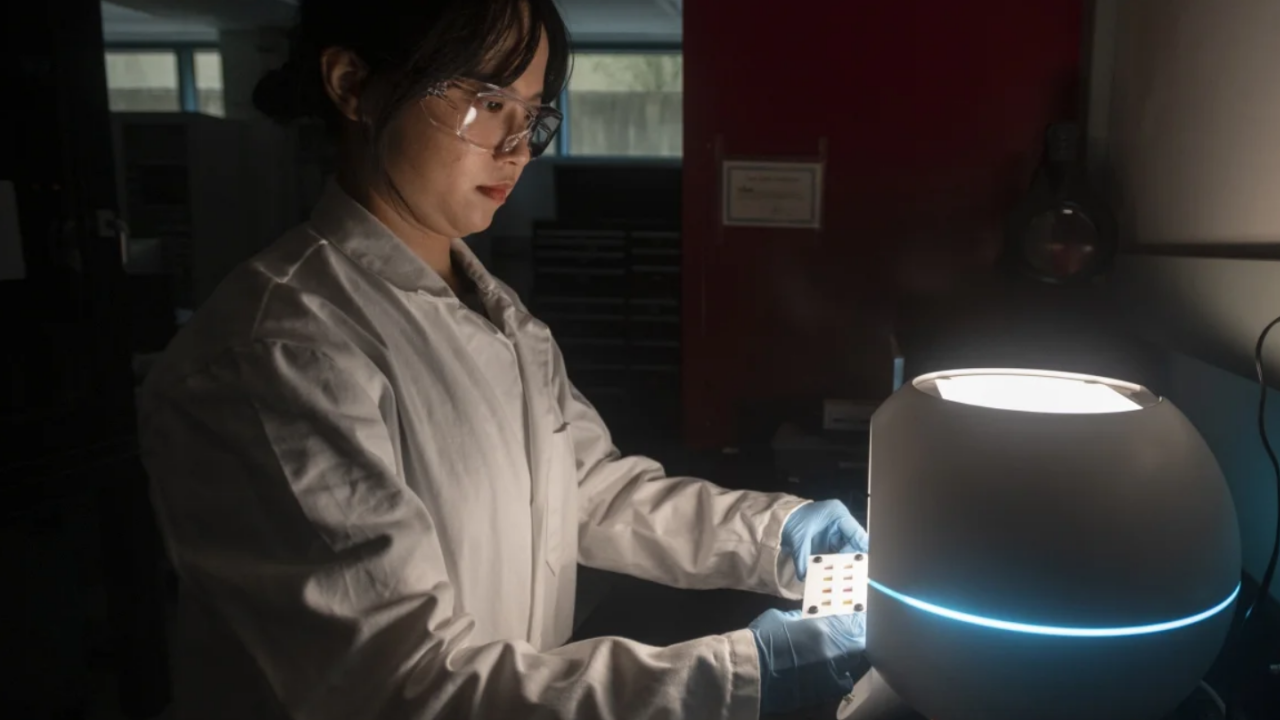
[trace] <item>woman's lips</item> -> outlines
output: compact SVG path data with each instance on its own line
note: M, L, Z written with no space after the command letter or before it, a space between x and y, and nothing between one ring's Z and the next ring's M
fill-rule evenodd
M511 186L505 185L499 185L497 186L479 186L477 190L490 199L500 204L506 200L511 190Z

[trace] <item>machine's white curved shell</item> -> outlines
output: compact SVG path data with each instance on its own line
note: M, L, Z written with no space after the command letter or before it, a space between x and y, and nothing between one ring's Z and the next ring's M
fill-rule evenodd
M1174 405L1163 399L1137 411L1102 414L1048 414L1001 410L947 401L908 384L876 411L872 426L869 531L873 539L870 570L873 585L868 604L868 657L887 682L904 700L928 717L950 720L1123 720L1159 717L1191 692L1218 652L1228 629L1240 573L1239 535L1233 503L1216 461L1196 430ZM1006 629L921 610L884 590L960 614L1050 631L1042 633ZM1142 628L1192 617L1216 606L1221 610L1195 622L1155 632L1139 632ZM1053 629L1119 630L1111 637L1077 637Z

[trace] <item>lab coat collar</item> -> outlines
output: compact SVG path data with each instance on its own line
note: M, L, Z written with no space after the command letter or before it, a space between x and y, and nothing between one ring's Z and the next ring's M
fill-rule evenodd
M453 297L452 293L446 282L389 229L338 186L337 182L330 179L311 217L311 225L320 236L365 269L400 289L409 292L422 291L438 297ZM454 250L459 243L454 240Z
M453 239L451 247L454 260L458 265L458 269L467 275L475 284L481 296L487 299L507 299L501 291L497 281L482 264L468 245L462 239Z
M487 270L464 241L454 238L451 247L456 270L465 273L474 283L482 301L491 314L490 319L501 327L503 333L511 337L531 324L528 312L510 295L502 290L500 284Z

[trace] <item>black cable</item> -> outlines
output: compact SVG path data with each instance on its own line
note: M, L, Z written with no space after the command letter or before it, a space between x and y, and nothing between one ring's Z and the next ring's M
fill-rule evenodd
M1257 593L1244 612L1240 614L1233 630L1230 644L1239 662L1239 655L1244 652L1241 644L1245 642L1245 628L1253 614L1269 596L1280 553L1280 463L1269 440L1266 425L1266 408L1269 391L1263 359L1263 350L1266 339L1271 329L1280 323L1280 316L1268 323L1259 335L1255 348L1255 368L1259 386L1259 397L1257 415L1258 431L1265 451L1273 469L1277 492L1277 524L1272 550ZM1228 720L1234 720L1238 715L1239 709L1234 697L1236 693L1230 692L1224 714ZM1237 675L1242 669L1237 665L1232 674ZM1233 677L1228 680L1233 683L1237 679Z
M1255 364L1260 390L1257 419L1259 433L1265 450L1272 466L1276 481L1277 495L1277 526L1269 561L1261 581L1259 590L1245 614L1244 622L1247 622L1249 618L1269 595L1271 583L1274 577L1280 552L1280 464L1269 440L1266 425L1266 404L1269 391L1267 385L1263 360L1263 347L1268 334L1273 327L1280 323L1280 316L1270 322L1260 334L1255 349Z

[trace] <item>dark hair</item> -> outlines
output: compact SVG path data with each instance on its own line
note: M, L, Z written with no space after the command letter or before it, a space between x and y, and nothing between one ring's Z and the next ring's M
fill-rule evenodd
M570 56L568 32L553 0L300 0L297 25L292 29L289 61L281 68L270 72L259 81L252 96L255 108L284 125L303 118L320 118L334 123L340 116L325 91L320 66L321 55L327 48L342 47L354 53L367 65L371 81L382 83L386 99L368 120L375 136L380 135L397 111L423 97L441 82L464 77L501 86L510 85L529 68L544 32L551 48L545 80L545 97L556 98L568 79Z

